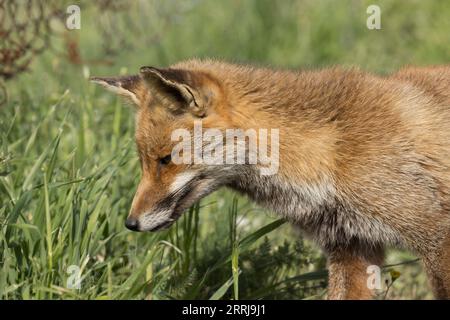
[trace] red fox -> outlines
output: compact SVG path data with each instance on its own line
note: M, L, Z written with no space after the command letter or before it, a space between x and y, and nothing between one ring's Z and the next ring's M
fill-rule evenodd
M423 68L406 68L390 76L377 76L355 69L332 68L316 71L290 71L231 64L212 60L190 60L165 68L141 67L139 75L116 77L96 77L92 80L125 97L136 105L136 141L143 174L125 224L128 229L139 231L153 231L168 227L193 203L223 186L237 190L298 226L324 250L329 260L329 299L368 299L374 297L367 285L367 266L383 264L384 247L399 247L411 250L422 257L437 299L450 298L450 66ZM176 142L171 139L172 132L180 128L192 132L196 121L201 121L203 128L215 128L223 131L229 128L247 129L274 128L279 129L279 169L274 175L262 175L259 169L260 164L223 164L189 163L175 164L171 156Z

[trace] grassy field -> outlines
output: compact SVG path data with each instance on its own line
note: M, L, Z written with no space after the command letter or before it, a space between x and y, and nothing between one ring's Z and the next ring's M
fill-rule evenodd
M159 233L133 233L124 228L124 224L140 173L133 137L134 123L133 111L119 100L90 84L86 79L91 75L109 75L135 73L141 65L165 66L180 60L195 57L213 57L233 61L293 68L317 68L336 64L357 66L377 73L387 73L407 64L437 64L450 62L450 1L375 1L381 8L381 30L368 30L366 7L374 1L352 1L190 0L186 1L130 1L126 7L113 12L103 12L96 6L81 6L81 30L69 31L53 38L53 47L34 59L29 71L6 82L10 100L0 107L0 293L0 299L319 299L326 297L326 261L322 254L295 229L231 191L221 190L192 208L170 230ZM392 284L380 291L379 299L429 299L431 295L420 264L414 262L385 268L386 279L397 270L401 276ZM413 255L398 251L389 251L387 263L394 264L414 259ZM68 43L76 43L81 58L77 61L62 56Z

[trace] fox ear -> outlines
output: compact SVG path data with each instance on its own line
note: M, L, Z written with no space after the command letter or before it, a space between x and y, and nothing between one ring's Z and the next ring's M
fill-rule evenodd
M139 75L134 75L130 76L110 77L91 77L90 81L100 84L108 90L125 97L138 106L140 105L141 101L140 102L141 83L142 81Z
M199 76L190 71L169 68L165 69L162 69L146 66L140 68L140 73L142 78L148 87L152 96L161 101L169 101L168 105L172 112L181 113L187 111L199 117L204 117L206 113L208 99L201 92Z

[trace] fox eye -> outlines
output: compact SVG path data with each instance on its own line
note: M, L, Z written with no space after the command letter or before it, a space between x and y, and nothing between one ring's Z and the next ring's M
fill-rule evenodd
M166 165L170 163L171 161L171 156L170 154L164 157L159 159L159 164L162 165Z

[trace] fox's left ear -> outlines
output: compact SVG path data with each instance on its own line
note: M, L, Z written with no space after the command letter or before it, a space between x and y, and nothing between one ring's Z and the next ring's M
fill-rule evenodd
M142 93L145 89L145 87L142 83L142 78L138 75L134 75L130 76L108 77L91 77L90 81L101 85L106 88L106 89L124 97L138 106L140 106Z
M172 112L178 113L189 112L198 117L202 117L206 116L209 102L210 104L211 93L204 88L201 75L192 71L169 68L158 68L145 66L140 68L140 73L142 78L148 87L150 92L153 97L163 102L167 101L166 105L170 108Z

